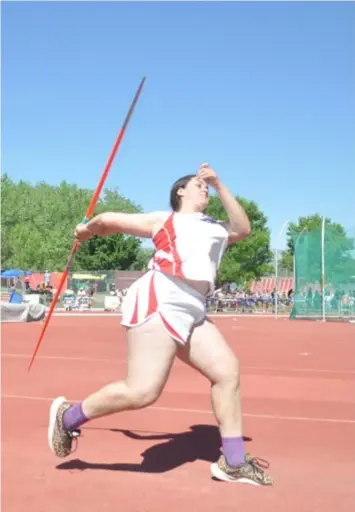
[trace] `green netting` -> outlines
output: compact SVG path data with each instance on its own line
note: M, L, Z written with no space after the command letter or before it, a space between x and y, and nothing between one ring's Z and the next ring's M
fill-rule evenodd
M353 319L355 308L355 237L347 234L339 227L325 223L324 233L321 228L308 231L304 230L293 234L294 256L294 267L295 283L294 304L290 318L303 319L322 319L326 320Z

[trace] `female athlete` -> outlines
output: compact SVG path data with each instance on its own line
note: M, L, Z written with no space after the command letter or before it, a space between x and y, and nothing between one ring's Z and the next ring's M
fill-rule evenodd
M156 249L148 271L130 287L123 305L122 325L127 326L128 350L128 372L125 380L109 384L79 403L71 404L63 397L56 398L50 408L48 439L51 450L60 458L71 454L73 438L80 435L79 427L90 420L123 411L147 407L158 399L166 383L175 357L180 359L201 373L210 381L213 411L220 430L223 454L211 467L212 476L223 481L248 483L256 485L272 485L272 478L265 473L259 460L244 453L239 372L239 364L233 352L213 323L206 318L205 298L213 291L216 273L227 245L249 236L250 230L249 219L241 206L207 163L203 164L197 174L182 177L172 187L170 197L172 212L159 212L144 214L106 213L98 215L86 224L77 225L75 238L80 244L94 235L108 236L118 232L152 239ZM209 199L208 186L215 189L228 215L228 222L217 221L204 214Z

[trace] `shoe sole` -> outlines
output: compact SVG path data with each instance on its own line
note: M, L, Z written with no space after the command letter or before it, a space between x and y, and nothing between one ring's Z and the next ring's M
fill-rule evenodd
M237 479L230 476L226 473L220 469L217 463L213 463L210 467L211 472L213 477L219 480L228 482L233 483L243 483L260 487L260 484L252 480L245 478L241 478Z
M53 446L53 437L55 426L58 411L60 407L63 403L67 401L65 397L62 396L57 398L52 402L50 409L49 423L48 430L48 443L50 448L53 453L55 453Z

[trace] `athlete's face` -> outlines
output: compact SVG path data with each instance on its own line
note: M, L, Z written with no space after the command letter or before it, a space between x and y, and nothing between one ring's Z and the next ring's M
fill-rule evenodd
M208 203L209 199L209 193L208 186L204 180L197 177L193 178L189 181L184 189L180 189L182 203L187 203L191 204L196 211L204 211Z

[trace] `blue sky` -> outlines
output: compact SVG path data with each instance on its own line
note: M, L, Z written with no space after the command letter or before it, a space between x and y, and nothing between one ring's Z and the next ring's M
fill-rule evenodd
M148 211L168 208L168 192L173 181L182 175L196 171L200 163L208 161L234 193L256 201L268 217L273 246L285 247L285 238L278 239L277 234L286 219L295 220L300 216L315 213L326 215L350 228L355 226L355 3L261 2L236 3L188 2L125 3L114 2L2 3L2 170L17 180L21 178L33 182L44 180L54 184L64 180L94 189L105 164L130 102L142 76L147 75L146 85L107 181L107 187L115 187Z

